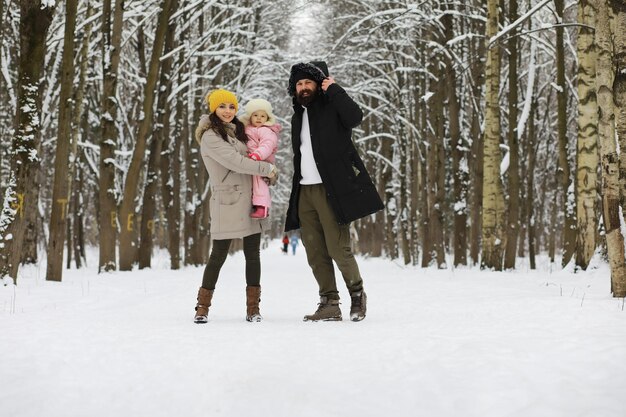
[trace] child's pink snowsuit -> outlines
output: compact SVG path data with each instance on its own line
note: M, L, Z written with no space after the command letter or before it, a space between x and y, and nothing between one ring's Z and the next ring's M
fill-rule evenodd
M278 133L281 129L281 125L275 124L271 126L266 126L254 127L248 124L245 128L245 132L249 139L247 143L248 152L257 154L261 160L274 163L278 144ZM258 206L271 207L271 199L269 187L265 182L261 176L253 176L252 201L253 205Z

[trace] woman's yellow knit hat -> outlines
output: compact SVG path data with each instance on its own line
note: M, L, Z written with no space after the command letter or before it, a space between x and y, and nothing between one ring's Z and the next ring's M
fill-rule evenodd
M210 111L212 113L216 110L219 105L223 103L234 104L236 112L238 109L238 102L235 94L229 91L223 89L219 89L211 92L206 96L206 101Z

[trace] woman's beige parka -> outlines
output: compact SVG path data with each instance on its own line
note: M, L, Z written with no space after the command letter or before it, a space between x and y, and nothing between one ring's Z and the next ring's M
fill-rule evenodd
M261 232L268 229L268 219L259 220L250 217L252 206L252 175L267 176L272 168L272 164L262 161L255 161L247 157L247 148L245 144L235 139L234 131L235 125L230 123L226 124L227 136L228 141L223 140L211 127L211 123L206 115L201 118L195 137L200 143L201 155L208 174L211 192L210 203L210 211L211 223L210 228L211 238L216 240L240 238Z

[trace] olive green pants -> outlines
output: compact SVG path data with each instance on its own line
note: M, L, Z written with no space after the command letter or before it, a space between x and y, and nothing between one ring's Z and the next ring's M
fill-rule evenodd
M298 213L301 230L301 238L306 251L308 261L319 287L319 296L326 296L330 299L339 299L333 263L333 259L342 275L349 292L361 291L363 284L359 269L351 249L349 225L338 225L335 215L327 199L325 187L321 184L314 185L301 185L298 206Z

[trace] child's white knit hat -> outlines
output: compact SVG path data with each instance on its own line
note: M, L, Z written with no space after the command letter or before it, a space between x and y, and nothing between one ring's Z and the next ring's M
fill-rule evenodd
M239 118L245 125L249 124L249 121L252 114L257 111L262 110L266 112L268 116L268 120L263 124L268 126L272 126L277 123L274 115L272 111L272 107L270 103L266 100L262 99L251 99L245 106L245 115Z

